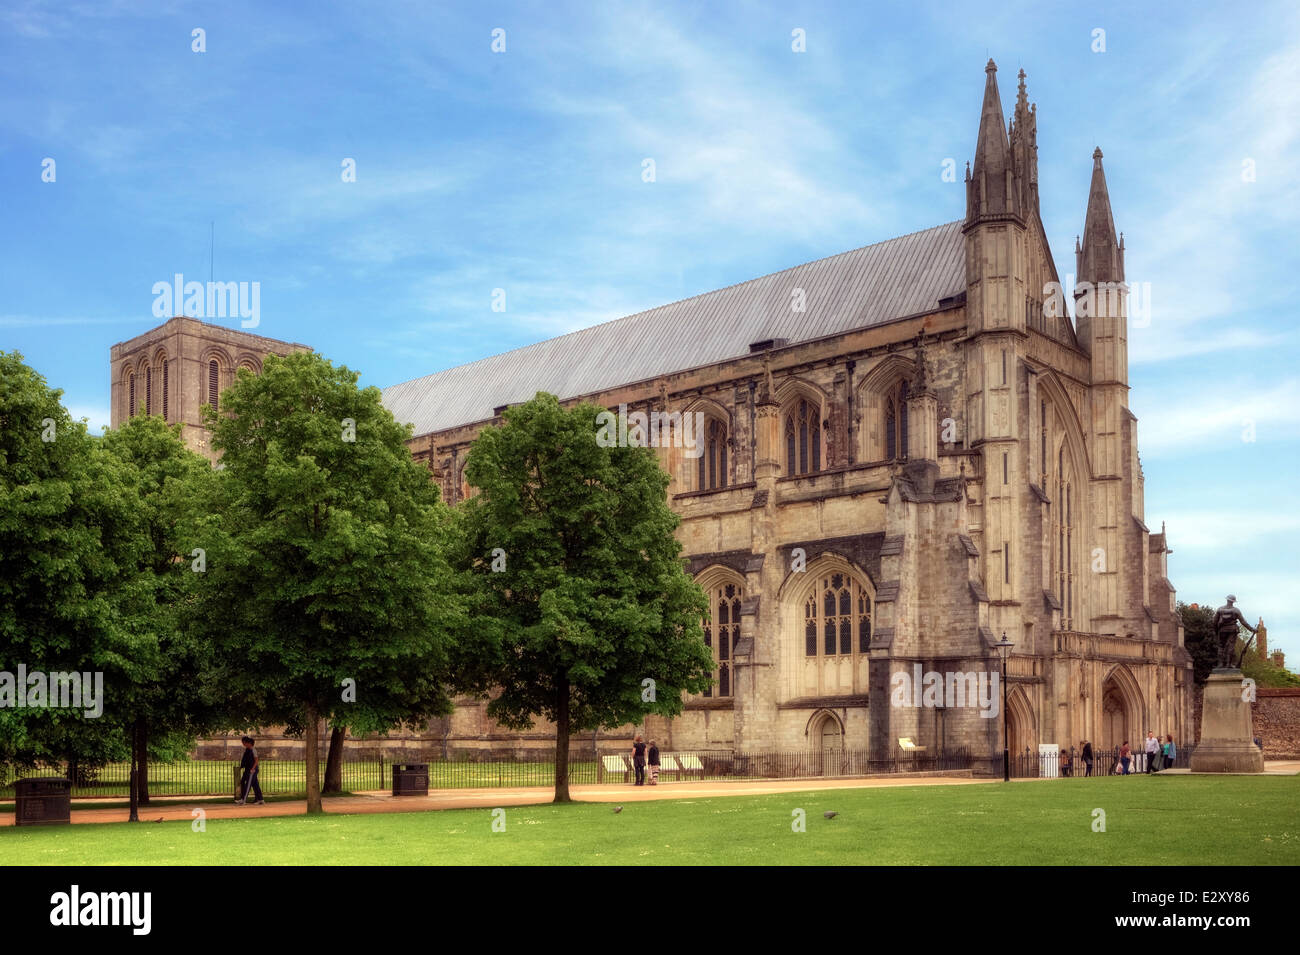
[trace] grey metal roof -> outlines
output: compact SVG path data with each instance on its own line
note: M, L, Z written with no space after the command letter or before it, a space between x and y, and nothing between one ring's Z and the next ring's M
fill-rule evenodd
M566 399L746 355L751 343L783 337L793 344L886 322L935 309L939 300L963 292L966 280L960 220L825 258L385 388L382 401L399 422L412 423L418 435L491 418L496 407L528 400L540 390ZM792 289L802 288L806 298L805 312L792 311Z

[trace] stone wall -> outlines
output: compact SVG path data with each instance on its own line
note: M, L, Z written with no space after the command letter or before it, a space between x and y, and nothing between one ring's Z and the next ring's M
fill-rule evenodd
M1255 734L1262 740L1266 760L1289 759L1300 759L1300 688L1259 688L1256 692L1256 699L1252 706L1252 717ZM1193 714L1196 736L1199 741L1203 687L1199 685L1195 687Z

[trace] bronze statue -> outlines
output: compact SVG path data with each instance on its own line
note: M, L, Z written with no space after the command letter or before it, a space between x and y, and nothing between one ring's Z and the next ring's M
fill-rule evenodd
M1216 610L1213 620L1213 627L1218 640L1218 668L1239 669L1246 647L1243 648L1234 664L1233 655L1239 633L1239 626L1244 627L1254 635L1258 631L1248 623L1240 610L1234 606L1236 596L1231 594L1226 597L1227 603Z

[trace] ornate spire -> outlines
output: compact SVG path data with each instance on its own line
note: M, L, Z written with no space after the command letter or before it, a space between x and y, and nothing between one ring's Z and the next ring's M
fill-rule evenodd
M1082 241L1078 255L1078 280L1092 282L1123 282L1124 276L1121 248L1116 234L1102 161L1102 151L1097 147L1093 154L1094 163Z
M1038 203L1037 184L1036 107L1029 103L1026 86L1026 72L1022 68L1018 74L1018 90L1010 136L1010 145L1019 203L1018 210L1024 212L1036 211Z
M1028 131L1024 128L1033 118L1033 112L1028 101L1026 83L1026 73L1022 68L1018 74L1018 86L1017 99L1013 119L1015 129L1023 135Z
M986 67L986 81L972 179L974 194L972 203L974 216L997 214L1011 211L1008 184L1008 173L1010 169L1010 147L996 79L997 65L990 59Z

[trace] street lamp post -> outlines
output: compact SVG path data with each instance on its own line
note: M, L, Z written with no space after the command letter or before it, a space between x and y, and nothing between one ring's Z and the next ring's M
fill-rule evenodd
M1007 664L1010 652L1015 643L1008 640L1007 635L1004 629L1001 641L994 645L1000 653L1002 664L1002 682L1003 698L1002 702L1004 754L1004 782L1009 782L1009 746L1007 708Z

